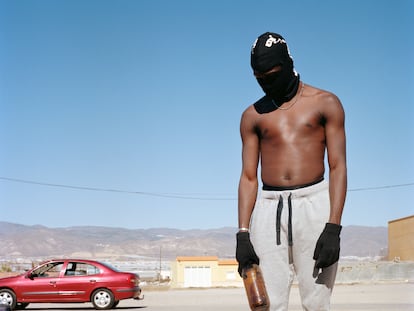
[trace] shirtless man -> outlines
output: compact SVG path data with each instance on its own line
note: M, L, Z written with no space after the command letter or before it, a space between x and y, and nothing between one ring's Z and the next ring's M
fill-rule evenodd
M344 111L339 99L333 94L303 83L294 68L287 44L281 35L266 32L255 41L251 54L251 65L256 78L266 95L245 110L241 119L240 129L242 141L242 171L239 184L238 205L238 224L236 256L239 263L239 274L246 267L254 263L260 264L270 300L270 310L287 310L290 287L295 274L298 282L303 309L313 311L329 310L330 299L336 274L340 245L341 218L345 200L347 186L346 149L344 123ZM261 166L261 176L263 188L258 197L258 180L257 176L259 161ZM326 149L329 168L329 181L324 180L325 166L324 160Z

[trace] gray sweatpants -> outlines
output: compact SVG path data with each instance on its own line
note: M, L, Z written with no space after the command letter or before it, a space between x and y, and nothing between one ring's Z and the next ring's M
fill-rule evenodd
M252 243L257 254L260 259L260 263L269 297L271 311L283 311L288 310L288 304L291 285L295 275L297 279L303 308L308 311L318 311L329 310L330 299L337 271L337 263L320 271L314 267L313 255L316 243L329 217L330 208L328 184L325 180L314 185L294 190L284 191L262 191L257 201L252 214L250 227L251 231L250 235Z

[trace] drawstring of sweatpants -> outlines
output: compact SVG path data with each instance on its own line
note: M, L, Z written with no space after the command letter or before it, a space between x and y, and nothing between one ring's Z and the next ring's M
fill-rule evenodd
M277 209L276 220L276 233L277 245L280 245L281 243L280 239L281 215L283 208L283 199L282 195L280 195ZM292 230L292 210L291 195L293 194L289 194L288 199L288 245L291 246L293 245Z

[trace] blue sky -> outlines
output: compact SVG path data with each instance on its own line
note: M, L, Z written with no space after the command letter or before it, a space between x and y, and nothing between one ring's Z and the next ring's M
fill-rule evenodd
M240 116L244 109L263 95L249 67L250 47L256 37L266 31L279 32L286 38L298 72L305 83L334 92L342 101L346 114L349 190L343 217L343 225L386 226L388 221L414 214L414 94L414 38L413 34L414 2L409 0L385 1L171 1L152 0L132 1L43 1L0 1L0 221L55 227L86 225L137 228L169 227L183 229L237 226L237 189L241 166Z

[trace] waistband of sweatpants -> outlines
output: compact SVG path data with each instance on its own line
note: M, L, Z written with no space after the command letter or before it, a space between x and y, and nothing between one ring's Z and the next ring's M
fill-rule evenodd
M316 183L309 186L305 186L301 188L295 189L272 190L262 190L261 193L261 197L267 199L279 199L280 196L287 197L291 194L292 198L296 198L305 197L328 189L328 182L325 180L320 180L322 181Z

